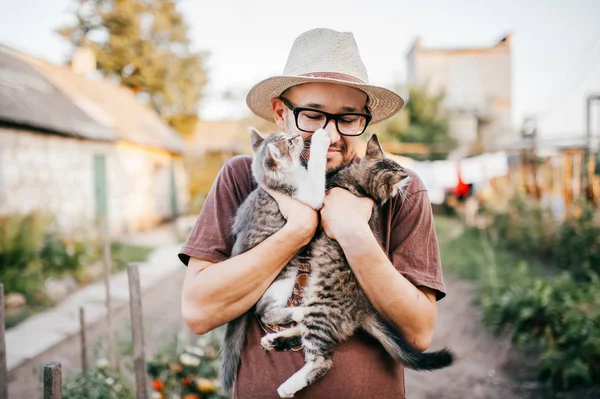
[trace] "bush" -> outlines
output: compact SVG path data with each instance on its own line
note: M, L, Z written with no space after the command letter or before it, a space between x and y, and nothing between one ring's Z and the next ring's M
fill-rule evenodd
M441 253L445 269L476 282L483 311L483 323L497 334L509 337L522 349L539 354L538 377L552 392L589 387L600 380L600 280L597 273L580 268L577 277L568 270L554 276L546 269L532 269L524 260L489 238L499 236L493 232L470 229L456 229L457 221L437 217L436 221ZM582 251L588 259L591 255L582 247Z
M552 256L556 243L558 225L552 212L537 202L527 197L517 195L509 201L507 212L493 213L492 218L493 222L488 227L493 230L508 248L529 257L537 257L543 259L547 259Z
M134 397L134 394L127 384L124 377L119 373L113 373L108 370L106 366L100 366L88 375L80 373L70 376L67 380L63 388L63 399L78 399L82 398L93 399L129 399Z
M554 390L566 390L600 381L600 296L598 276L590 273L591 283L578 282L568 273L564 272L554 279L543 279L532 277L526 266L522 265L510 277L499 279L497 285L484 290L482 297L482 304L484 311L484 322L496 333L507 334L521 347L533 347L541 352L538 374L539 378Z
M585 202L576 204L568 213L566 219L559 230L557 242L554 251L554 262L563 269L568 270L578 278L586 278L590 270L600 274L600 211L594 209L592 205Z
M0 280L4 284L6 293L15 292L23 294L30 305L43 305L48 303L48 299L44 296L42 288L46 278L62 276L66 274L76 274L82 267L88 256L92 256L93 250L90 243L82 240L77 241L67 239L59 234L53 222L52 216L38 211L25 215L18 214L0 217Z

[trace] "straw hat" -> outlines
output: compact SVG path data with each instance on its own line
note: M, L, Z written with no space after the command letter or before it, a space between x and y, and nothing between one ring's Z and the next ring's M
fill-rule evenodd
M366 93L369 98L368 106L373 116L371 124L379 122L392 116L404 106L404 98L392 91L382 87L369 85L367 71L360 57L356 42L351 32L340 32L329 29L317 28L306 32L297 37L292 46L282 75L269 78L258 83L249 92L246 99L248 107L257 115L268 121L274 121L271 100L281 95L284 91L293 86L306 83L321 82L341 84L359 89Z

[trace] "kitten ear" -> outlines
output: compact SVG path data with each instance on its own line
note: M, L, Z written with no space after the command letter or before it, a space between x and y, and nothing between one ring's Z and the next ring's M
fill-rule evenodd
M368 158L377 160L378 159L383 159L384 157L384 153L382 148L376 135L374 133L369 140L367 144L366 152L365 157Z
M261 133L255 128L254 127L250 127L249 129L249 133L251 137L251 143L253 151L256 152L257 150L263 142L264 141L264 137L262 137Z
M267 146L267 151L266 164L269 168L273 168L277 167L278 164L281 159L281 154L279 150L273 143L269 143Z

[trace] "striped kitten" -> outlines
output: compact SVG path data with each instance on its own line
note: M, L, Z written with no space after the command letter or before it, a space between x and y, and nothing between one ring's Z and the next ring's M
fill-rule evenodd
M233 232L235 239L232 256L245 252L257 245L281 229L286 223L279 210L278 204L261 186L285 193L316 209L321 209L325 193L326 155L330 142L327 132L321 128L313 134L310 145L310 157L305 168L301 162L301 155L304 149L304 143L300 136L293 137L281 132L264 139L257 130L251 129L250 134L254 154L251 173L260 186L249 195L239 208L234 219ZM288 263L265 292L256 305L256 312L263 322L273 324L271 320L278 320L277 324L291 322L291 314L286 310L287 299L291 296L300 261L298 255ZM237 374L241 354L246 338L246 327L255 310L252 309L227 324L226 330L221 350L222 361L221 376L223 393L232 390Z
M395 360L414 370L433 370L449 366L453 361L453 354L447 349L430 353L422 353L414 349L394 326L378 315L359 286L339 244L323 232L311 242L309 249L309 260L312 271L303 295L302 307L288 308L287 312L279 310L278 314L283 316L281 320L269 320L273 323L286 323L290 318L298 323L296 327L262 337L261 344L266 350L286 348L302 342L305 354L305 366L277 388L280 397L290 397L325 374L331 366L334 347L339 343L348 339L360 328L372 335ZM342 187L359 196L367 196L374 200L375 206L369 223L373 231L377 231L378 216L377 207L402 191L409 181L402 167L394 161L385 158L375 134L369 141L365 157L358 163L341 170L328 182L328 187Z

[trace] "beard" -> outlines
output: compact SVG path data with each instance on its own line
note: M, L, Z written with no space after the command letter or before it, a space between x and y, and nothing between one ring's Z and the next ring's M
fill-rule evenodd
M347 146L343 141L340 141L328 148L338 151L339 156L336 156L335 159L331 159L327 161L326 172L328 176L334 174L335 172L351 163L354 156L353 154L349 154ZM304 148L300 156L301 164L306 168L310 155L310 149L311 141L307 139L304 143Z

